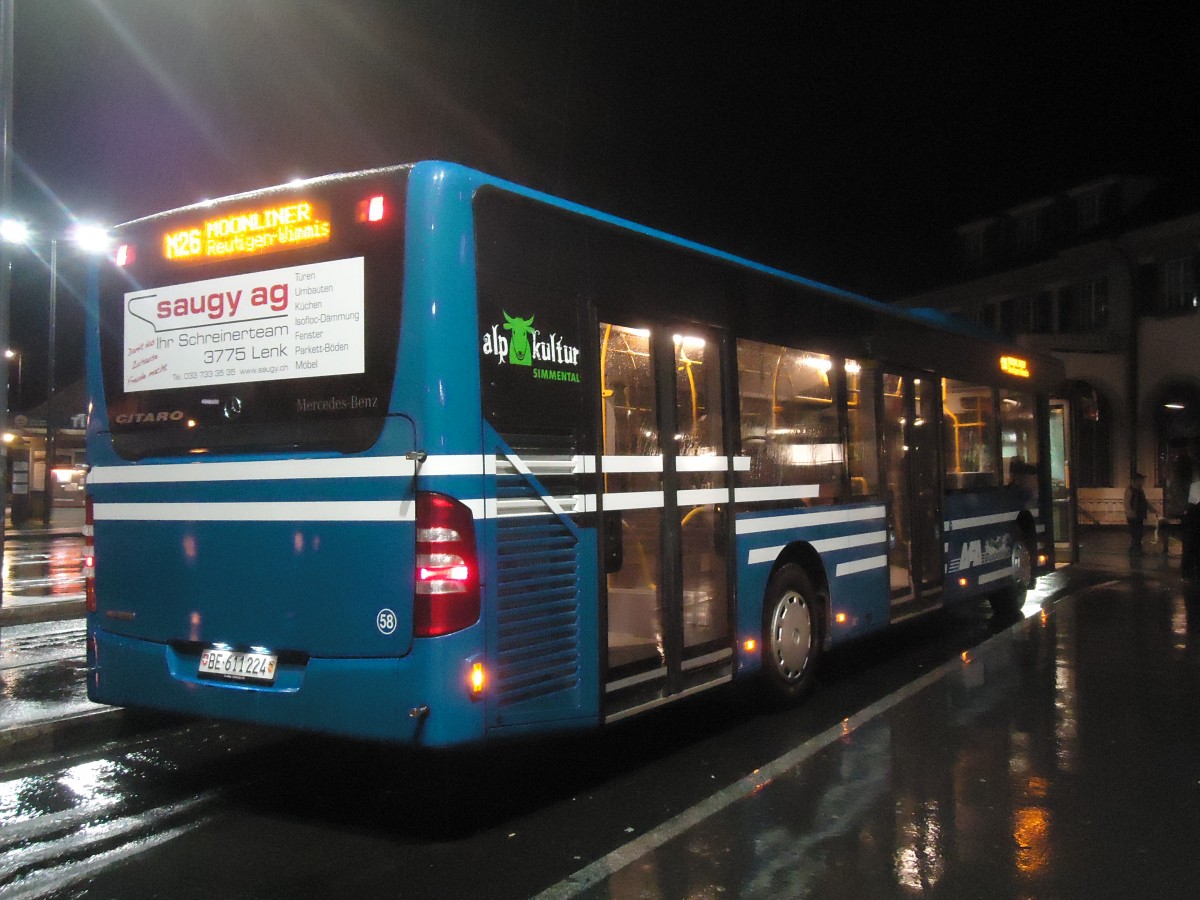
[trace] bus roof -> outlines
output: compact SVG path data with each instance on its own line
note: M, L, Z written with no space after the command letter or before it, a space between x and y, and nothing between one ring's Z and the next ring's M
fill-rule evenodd
M933 309L900 307L780 269L549 194L457 163L435 160L417 162L317 176L207 200L137 218L121 224L117 228L137 226L182 213L200 211L215 206L258 199L276 192L409 172L411 177L438 178L452 176L465 179L476 187L490 186L612 226L646 236L746 270L764 274L811 290L884 318L909 323L918 327L989 344L998 352L1022 359L1037 358L1037 382L1044 387L1055 385L1065 379L1065 369L1058 358L1022 347L1000 334Z

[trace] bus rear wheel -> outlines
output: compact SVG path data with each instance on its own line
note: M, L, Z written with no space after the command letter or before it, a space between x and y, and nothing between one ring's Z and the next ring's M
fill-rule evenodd
M994 613L1001 616L1012 617L1019 614L1024 605L1028 591L1035 583L1033 571L1033 552L1030 540L1021 532L1014 532L1010 537L1012 551L1011 562L1011 579L1008 585L989 598Z
M782 703L794 703L811 691L822 650L822 609L818 595L805 571L797 565L789 564L780 568L772 577L768 585L763 611L763 678L769 698Z

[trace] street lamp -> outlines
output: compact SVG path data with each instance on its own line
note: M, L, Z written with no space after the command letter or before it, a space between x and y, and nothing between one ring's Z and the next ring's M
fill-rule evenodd
M11 366L12 362L15 358L17 367L16 390L16 399L12 406L16 409L21 409L21 397L23 365L23 354L19 351L12 348L5 348L4 355L8 365ZM11 367L6 374L7 375L11 373Z
M44 520L47 525L51 523L53 488L52 471L56 447L55 362L58 256L59 237L50 237L49 242L49 305L47 375L46 438L44 481L45 512ZM96 225L77 224L65 237L84 253L93 254L104 252L109 244L109 237L104 229ZM33 237L28 225L20 220L6 219L0 222L0 239L7 243L27 246L32 243Z

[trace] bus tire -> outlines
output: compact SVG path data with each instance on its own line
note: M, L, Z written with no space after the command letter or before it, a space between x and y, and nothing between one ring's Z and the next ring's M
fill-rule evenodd
M798 565L786 564L774 573L768 584L762 619L763 680L768 698L777 703L796 703L812 689L822 651L823 606L806 572Z
M999 616L1012 617L1018 616L1024 605L1028 591L1035 583L1033 572L1033 552L1031 543L1023 532L1017 531L1010 536L1012 551L1011 561L1012 575L1009 584L989 598L994 613Z

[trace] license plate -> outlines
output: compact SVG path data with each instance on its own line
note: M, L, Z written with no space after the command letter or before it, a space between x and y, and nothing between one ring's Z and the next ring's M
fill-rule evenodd
M198 670L200 676L214 677L235 680L244 680L270 683L274 681L277 665L277 657L272 654L231 651L211 648L203 651L201 655Z

